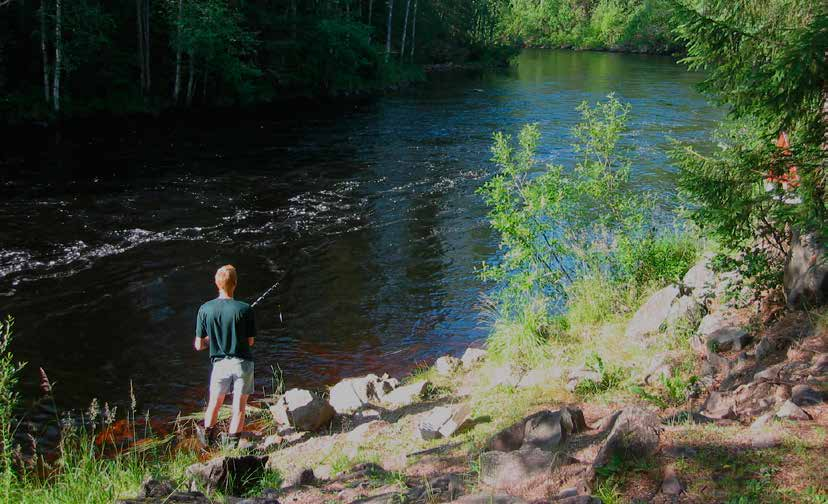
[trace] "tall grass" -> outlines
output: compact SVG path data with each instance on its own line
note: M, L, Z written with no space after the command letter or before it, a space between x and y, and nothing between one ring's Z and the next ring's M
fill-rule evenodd
M0 495L5 503L12 502L12 490L17 483L17 479L14 469L13 449L14 435L16 430L14 412L18 402L16 387L23 364L15 362L10 346L12 340L13 318L9 315L4 321L0 321L0 475Z

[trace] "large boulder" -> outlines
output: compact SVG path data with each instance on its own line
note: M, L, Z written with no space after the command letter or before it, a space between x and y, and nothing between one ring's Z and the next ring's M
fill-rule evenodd
M701 340L710 350L723 351L727 351L731 349L741 350L751 339L750 334L741 327L736 320L721 313L713 313L705 316L702 320L697 331Z
M671 306L666 317L666 321L669 326L675 326L681 321L686 321L692 324L698 324L703 315L704 307L698 300L691 296L683 296L676 299Z
M636 338L657 332L666 321L672 305L674 301L679 295L679 288L674 285L670 285L652 295L648 300L635 314L627 326L625 334L627 338Z
M464 369L469 370L473 368L478 364L485 360L487 355L487 351L483 349L475 348L468 348L461 357L462 365Z
M307 390L299 389L291 389L284 394L270 410L277 424L292 427L299 431L316 431L328 425L335 415L335 410L326 400Z
M783 283L787 301L790 306L795 306L806 304L813 306L824 304L828 299L828 255L826 249L825 241L815 233L801 234L794 231L784 269Z
M396 406L404 406L412 403L418 400L427 390L430 385L429 381L420 381L412 384L400 387L385 395L382 399L385 403Z
M188 467L186 471L187 475L201 481L210 490L218 489L224 492L234 495L240 495L244 493L258 481L263 476L268 458L267 456L258 456L248 455L239 457L219 457L204 463L197 463Z
M423 440L429 440L443 438L447 438L451 436L467 424L471 418L471 408L467 403L454 408L448 407L436 407L419 423L418 428L420 436Z
M658 449L661 429L660 420L656 414L637 406L632 406L623 409L616 417L610 432L600 449L594 461L594 467L600 467L607 464L613 457L617 456L625 460L632 458L643 458L653 455Z
M330 404L338 414L350 413L367 405L374 399L378 399L378 395L376 391L376 386L380 379L375 375L371 374L364 377L354 378L349 378L342 380L332 387L330 391L329 400Z
M587 426L581 409L565 407L555 411L541 411L527 417L496 434L488 443L486 449L490 451L502 451L506 452L532 448L548 451L552 451L564 443L570 435L584 431Z

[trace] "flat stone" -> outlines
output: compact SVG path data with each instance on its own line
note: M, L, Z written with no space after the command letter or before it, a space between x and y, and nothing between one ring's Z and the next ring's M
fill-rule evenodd
M471 420L471 406L468 404L463 404L453 409L451 418L441 427L439 431L442 437L446 438L450 437L461 430L468 425Z
M487 355L487 351L483 349L475 348L468 348L461 357L462 365L464 369L469 370L473 368L478 364L485 360Z
M703 412L705 416L715 419L736 419L735 408L735 400L731 397L715 391L710 393L705 403Z
M447 355L441 357L437 359L434 365L435 369L437 370L438 374L445 376L449 376L455 373L462 365L462 361L452 356Z
M239 457L219 457L202 464L197 463L190 466L186 469L186 474L203 482L210 490L219 489L236 495L244 493L246 486L253 486L264 474L267 456L259 456L247 455Z
M755 381L770 380L774 380L778 379L781 371L785 363L781 363L776 365L765 368L765 369L754 374L753 379Z
M753 431L758 431L762 430L771 424L775 415L771 413L767 413L758 417L751 425L750 428Z
M328 425L335 415L335 410L326 400L307 390L299 389L291 389L284 394L275 405L269 408L277 424L290 426L299 431L316 431L323 427Z
M653 294L638 310L628 324L625 333L626 338L638 338L649 334L658 332L666 320L673 302L679 294L679 288L673 284Z
M412 384L400 387L397 388L383 397L383 401L386 403L397 406L404 406L412 403L418 400L431 384L427 381L420 381Z
M776 417L785 419L800 420L810 420L811 416L806 412L790 400L787 400L776 413Z
M505 365L494 369L489 375L489 386L494 387L501 386L516 387L522 378L522 374L520 370L510 365Z
M426 440L432 440L441 438L440 428L451 419L452 411L450 407L436 407L418 424L418 429L421 439Z
M346 440L351 443L356 444L361 444L365 442L369 439L390 426L391 424L383 420L374 420L358 426L346 434Z
M772 342L770 337L764 336L757 345L755 349L755 355L757 360L761 361L767 358L775 350L775 346Z

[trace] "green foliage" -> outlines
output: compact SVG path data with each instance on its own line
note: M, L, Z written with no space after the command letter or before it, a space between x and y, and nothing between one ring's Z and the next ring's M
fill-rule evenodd
M518 312L511 312L509 316L503 316L495 311L494 321L492 332L487 340L487 349L493 360L500 362L508 362L531 367L539 363L550 356L549 342L560 342L567 338L568 322L565 317L552 315L549 309L549 300L543 296L539 296L520 305Z
M620 240L617 255L619 265L618 272L626 279L632 280L636 285L644 286L651 285L660 285L680 280L698 259L700 252L699 238L687 232L673 232L660 235L651 234L635 240Z
M698 377L692 375L686 378L674 370L670 376L663 374L659 377L660 388L654 393L640 386L635 386L631 387L631 391L645 400L653 404L662 409L665 409L669 407L680 406L686 403L692 393L695 386L698 381Z
M707 75L700 88L715 100L730 107L732 119L717 134L718 150L708 157L685 145L676 147L672 156L680 168L680 186L694 205L691 215L697 224L728 249L755 255L755 247L767 245L778 260L785 256L791 229L826 231L825 191L826 181L824 154L820 147L826 127L821 111L828 72L825 55L828 48L828 7L823 3L804 0L777 0L761 3L745 1L729 2L718 0L699 4L676 1L674 7L675 32L687 47L687 56L683 61L693 69L704 70ZM766 177L786 175L795 165L800 184L788 190L780 187L766 192L763 183ZM781 150L773 143L781 131L787 132L791 149Z
M591 397L612 390L619 388L627 377L627 371L622 367L605 363L603 359L596 353L592 352L589 356L585 364L586 368L598 374L600 378L598 380L586 379L578 383L575 389L575 393L582 397Z
M502 16L500 27L505 37L531 46L552 47L572 47L590 49L617 49L631 51L666 53L676 51L679 47L671 33L668 0L601 0L586 3L575 0L548 0L544 2L529 0L512 0Z
M608 278L605 274L599 271L580 277L567 287L566 316L571 325L580 327L596 326L609 321L620 315L629 313L637 307L642 290L636 286Z

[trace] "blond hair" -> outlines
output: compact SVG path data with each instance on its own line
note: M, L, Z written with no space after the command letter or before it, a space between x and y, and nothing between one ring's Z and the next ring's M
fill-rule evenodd
M215 283L218 288L226 291L230 291L234 290L237 284L237 277L236 268L232 265L224 265L217 270L215 276Z

